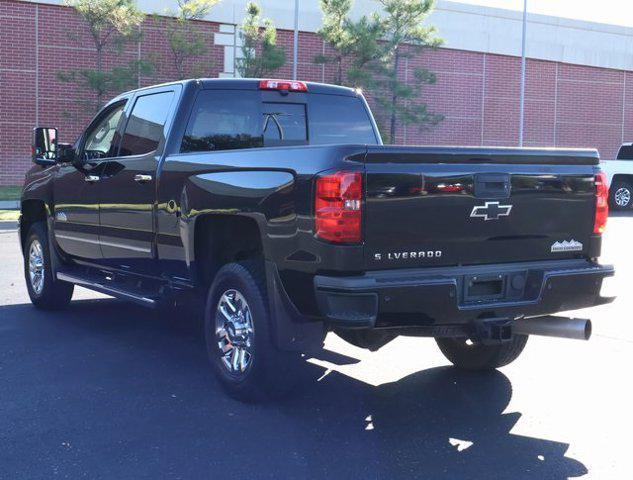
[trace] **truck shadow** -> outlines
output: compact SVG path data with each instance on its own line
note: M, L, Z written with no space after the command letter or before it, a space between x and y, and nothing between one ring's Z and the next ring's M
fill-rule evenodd
M292 478L565 479L588 473L583 463L565 456L568 444L509 433L522 413L503 413L512 398L511 381L500 371L471 375L449 367L432 368L415 373L396 382L374 386L335 372L324 375L324 369L308 363L302 371L300 386L289 398L263 405L244 405L225 396L207 368L200 321L193 316L177 315L146 310L113 300L76 301L65 312L43 313L28 305L0 306L0 352L4 389L0 412L8 427L0 435L1 478L40 478L50 467L45 458L55 458L57 473L72 478L87 473L94 478L207 478L218 472L230 472L231 478Z
M336 454L337 448L324 452L320 461L313 458L314 469L321 467L323 475L336 471L353 478L360 467L379 478L486 479L565 479L586 474L587 470L581 462L564 456L569 444L512 434L511 430L522 416L519 412L503 413L513 395L510 380L502 372L466 373L450 367L437 367L415 373L396 382L375 387L357 384L349 378L332 378L328 389L313 389L300 399L301 405L293 405L300 411L306 408L320 409L320 416L342 423L332 424L322 438L344 437L346 448L353 451L352 456ZM331 455L338 457L334 468Z

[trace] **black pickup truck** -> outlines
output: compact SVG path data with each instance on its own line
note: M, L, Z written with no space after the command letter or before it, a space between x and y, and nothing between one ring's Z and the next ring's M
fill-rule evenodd
M205 299L205 334L211 364L228 392L242 398L261 398L289 384L290 372L300 354L320 348L329 330L355 345L375 350L399 335L433 336L446 357L457 366L474 370L500 367L517 358L530 334L588 339L590 321L551 316L558 312L596 306L612 300L600 294L602 280L614 270L597 262L608 212L606 187L596 150L384 146L362 93L346 88L298 81L201 79L184 81L135 90L116 97L103 108L73 145L59 143L56 128L34 129L33 168L28 172L22 196L20 232L27 288L33 303L40 308L59 308L69 304L75 284L150 307L166 308L198 298Z

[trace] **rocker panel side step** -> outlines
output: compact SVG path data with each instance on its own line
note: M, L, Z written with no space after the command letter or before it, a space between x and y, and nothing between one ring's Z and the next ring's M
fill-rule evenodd
M78 272L60 271L56 275L59 280L67 282L118 298L130 301L148 307L156 307L159 303L159 299L158 292L150 292L150 290L125 288L125 289L114 280L109 280L105 275L99 275L86 272L76 273Z

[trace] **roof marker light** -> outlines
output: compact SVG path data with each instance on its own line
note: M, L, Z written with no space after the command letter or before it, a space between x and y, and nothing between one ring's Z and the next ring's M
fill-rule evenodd
M307 92L308 90L307 84L305 82L288 80L265 79L267 80L260 80L259 85L260 90L276 90L280 91L301 92Z

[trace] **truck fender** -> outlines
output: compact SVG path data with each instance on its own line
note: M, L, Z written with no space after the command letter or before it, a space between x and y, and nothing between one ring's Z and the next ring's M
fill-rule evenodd
M259 228L264 256L267 257L267 235L271 229L278 230L280 226L290 223L294 225L294 189L295 179L293 173L277 170L249 170L239 171L206 173L190 177L185 183L181 197L182 219L187 227L181 233L188 263L195 260L195 225L198 220L209 215L232 215L249 217L256 220Z

